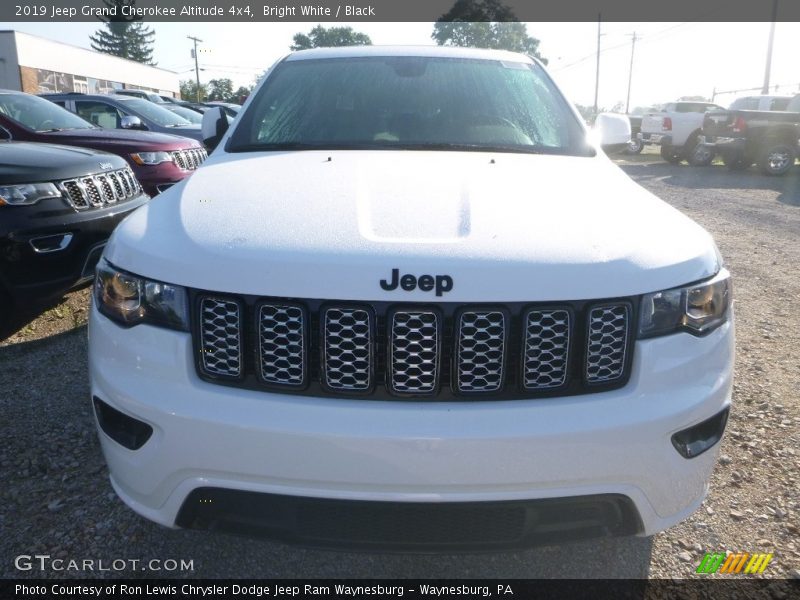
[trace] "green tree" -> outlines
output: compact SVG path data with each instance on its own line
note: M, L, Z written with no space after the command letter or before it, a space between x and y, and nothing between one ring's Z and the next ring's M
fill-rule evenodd
M368 35L355 31L350 27L331 27L326 29L321 25L317 25L308 34L298 33L294 35L293 40L294 44L289 47L293 51L322 47L333 47L363 45L371 45L372 42Z
M193 80L183 80L179 82L179 87L181 98L186 101L195 102L197 98L197 83ZM208 97L208 91L206 85L201 83L200 86L200 101L205 101Z
M155 64L152 57L153 49L154 31L148 27L137 17L122 17L122 6L135 6L135 0L102 0L108 8L116 8L117 17L98 17L104 22L103 27L90 36L91 47L97 51L151 65Z
M233 95L233 84L231 79L227 78L223 78L219 79L213 79L208 82L208 101L218 101L229 102Z
M252 89L245 86L241 86L233 92L233 97L228 101L235 103L239 103L243 102L246 97L251 93Z
M436 22L431 37L439 45L472 47L507 50L521 53L537 58L546 64L548 60L540 55L538 49L540 41L527 34L526 24L517 21L514 13L499 0L457 0L453 7Z

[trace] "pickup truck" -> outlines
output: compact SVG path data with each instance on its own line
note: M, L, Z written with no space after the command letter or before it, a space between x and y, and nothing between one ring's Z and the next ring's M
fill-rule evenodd
M676 164L684 160L695 166L704 166L710 164L714 157L714 153L699 142L704 114L710 110L724 110L721 106L712 103L691 101L680 101L667 104L661 112L647 114L642 118L641 139L645 145L659 145L662 158L671 163Z
M724 163L733 170L745 169L755 162L763 173L770 175L784 175L793 167L800 150L800 93L792 98L784 111L731 110L710 112L705 115L702 132L703 144L711 152L719 153Z

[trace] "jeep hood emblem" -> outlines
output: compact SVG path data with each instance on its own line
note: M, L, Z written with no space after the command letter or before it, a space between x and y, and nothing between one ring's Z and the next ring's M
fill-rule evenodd
M453 280L451 276L447 275L432 275L424 274L417 277L411 274L405 274L401 276L398 268L393 268L391 272L390 278L380 280L380 285L383 290L388 291L393 291L399 287L406 291L412 291L417 288L425 292L435 290L436 296L441 296L445 293L453 290Z

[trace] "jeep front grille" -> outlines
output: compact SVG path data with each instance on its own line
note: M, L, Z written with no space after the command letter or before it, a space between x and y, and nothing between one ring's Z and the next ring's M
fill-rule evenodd
M399 397L449 400L529 398L590 393L619 387L627 383L632 357L634 306L632 299L568 302L543 305L518 303L490 306L443 303L430 306L403 304L261 298L193 291L193 326L198 374L204 379L222 384L296 394L387 399Z
M206 151L202 148L196 147L198 148L192 148L174 151L171 154L174 163L182 170L195 170L204 162L207 157Z
M78 210L85 210L91 208L98 208L128 200L141 194L141 188L132 172L128 167L114 171L67 180L60 182L60 188L65 199L72 207Z

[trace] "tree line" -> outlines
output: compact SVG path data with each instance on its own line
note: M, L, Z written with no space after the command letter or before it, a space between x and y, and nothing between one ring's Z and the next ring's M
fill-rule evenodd
M435 23L431 37L438 45L501 49L526 54L547 63L547 59L539 53L539 40L529 35L526 25L516 20L514 13L499 0L457 0L451 9ZM101 18L104 22L100 30L90 37L92 48L98 51L133 60L153 66L153 47L155 32L135 17L116 17L112 18ZM325 27L318 25L306 33L300 32L294 35L290 50L294 51L320 47L334 47L372 44L370 37L349 27ZM228 78L219 78L200 85L201 100L214 101L238 102L250 92L257 82L234 90L232 80ZM180 81L181 98L192 99L197 98L197 83L192 80ZM117 14L122 15L122 5L134 5L137 0L102 0L107 7L118 7Z

